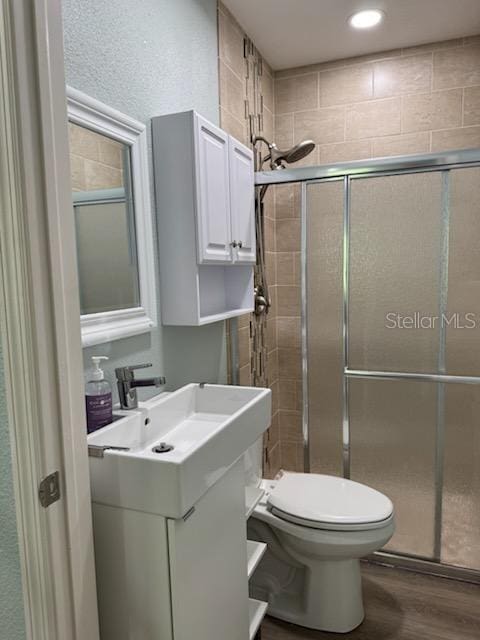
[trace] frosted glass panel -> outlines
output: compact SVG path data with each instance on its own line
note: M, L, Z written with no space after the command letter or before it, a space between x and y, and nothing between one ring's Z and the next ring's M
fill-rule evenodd
M140 307L140 295L138 269L136 255L133 220L129 220L132 214L125 202L103 202L94 204L84 204L74 207L75 216L81 314L91 314Z
M349 273L348 293L349 311L349 367L353 369L408 372L438 372L442 345L441 323L444 327L446 374L480 376L480 167L350 180ZM350 378L346 400L350 427L350 472L353 479L378 489L393 499L396 515L396 532L386 550L480 571L480 385L447 384L401 379L386 380ZM342 475L343 339L343 243L344 194L342 180L307 185L306 217L308 410L310 471Z
M309 413L308 417L310 444L310 471L342 475L342 382L343 376L342 331L343 318L342 312L343 224L343 180L307 185L307 272L308 382Z
M448 294L447 317L450 323L446 330L447 337L446 346L446 358L447 370L449 374L480 376L480 168L468 168L450 171L450 222Z
M445 411L445 447L441 561L448 563L480 570L480 386L450 384L446 386Z
M349 385L351 448L351 478L368 485L386 494L393 501L396 514L396 533L386 548L392 551L433 558L434 548L436 416L437 404L437 385L433 382L351 379Z
M439 273L441 242L441 213L442 178L440 172L433 172L351 180L350 230L349 367L355 369L432 372L437 370L438 337L438 324L433 328L415 328L415 318L436 316L439 312Z

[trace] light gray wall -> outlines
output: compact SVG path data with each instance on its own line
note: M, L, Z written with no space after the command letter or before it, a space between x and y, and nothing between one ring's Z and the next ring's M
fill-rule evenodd
M22 640L26 637L24 619L24 612L16 520L12 476L11 453L4 382L4 368L1 344L0 347L0 638L7 640Z
M213 122L218 123L217 22L215 0L117 0L63 0L66 76L68 84L146 124L154 116L193 108ZM151 333L84 350L85 366L89 368L89 358L93 353L107 355L112 359L106 369L112 381L114 366L151 361L154 365L152 373L167 375L167 388L172 389L190 381L224 381L226 377L226 357L224 323L198 328L184 328L160 327L160 308L158 312L159 327ZM145 398L156 392L147 389L141 392ZM151 149L148 160L152 168ZM157 264L157 289L158 293L158 268Z

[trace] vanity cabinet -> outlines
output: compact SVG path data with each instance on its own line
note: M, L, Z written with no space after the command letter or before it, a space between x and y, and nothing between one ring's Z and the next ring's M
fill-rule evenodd
M180 520L134 510L93 503L94 533L101 636L104 640L250 640L249 619L251 604L248 594L247 557L245 515L244 471L241 459L217 481Z
M251 150L194 111L155 117L152 124L155 187L160 257L161 302L163 323L169 325L200 325L244 314L253 310L253 266L256 262L253 154Z
M174 640L249 640L249 610L247 564L246 530L244 514L244 477L243 466L241 461L201 498L192 514L184 520L168 520L169 559L170 564L173 625Z

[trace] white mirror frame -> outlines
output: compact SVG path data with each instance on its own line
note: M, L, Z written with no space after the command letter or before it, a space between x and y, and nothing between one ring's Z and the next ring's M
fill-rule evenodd
M152 211L151 207L146 132L145 125L71 87L67 87L68 121L105 135L129 146L131 159L131 176L133 189L140 299L141 306L133 308L90 314L81 316L82 347L86 347L148 332L156 325L156 304L154 266Z

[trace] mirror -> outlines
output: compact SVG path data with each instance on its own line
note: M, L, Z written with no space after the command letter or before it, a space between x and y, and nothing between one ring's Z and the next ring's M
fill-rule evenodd
M79 92L68 88L69 136L73 207L75 224L83 345L87 346L147 331L153 326L153 267L152 226L150 210L144 125L136 122Z
M73 123L69 123L69 135L79 279L81 315L139 307L140 300L133 196L131 186L130 146Z

